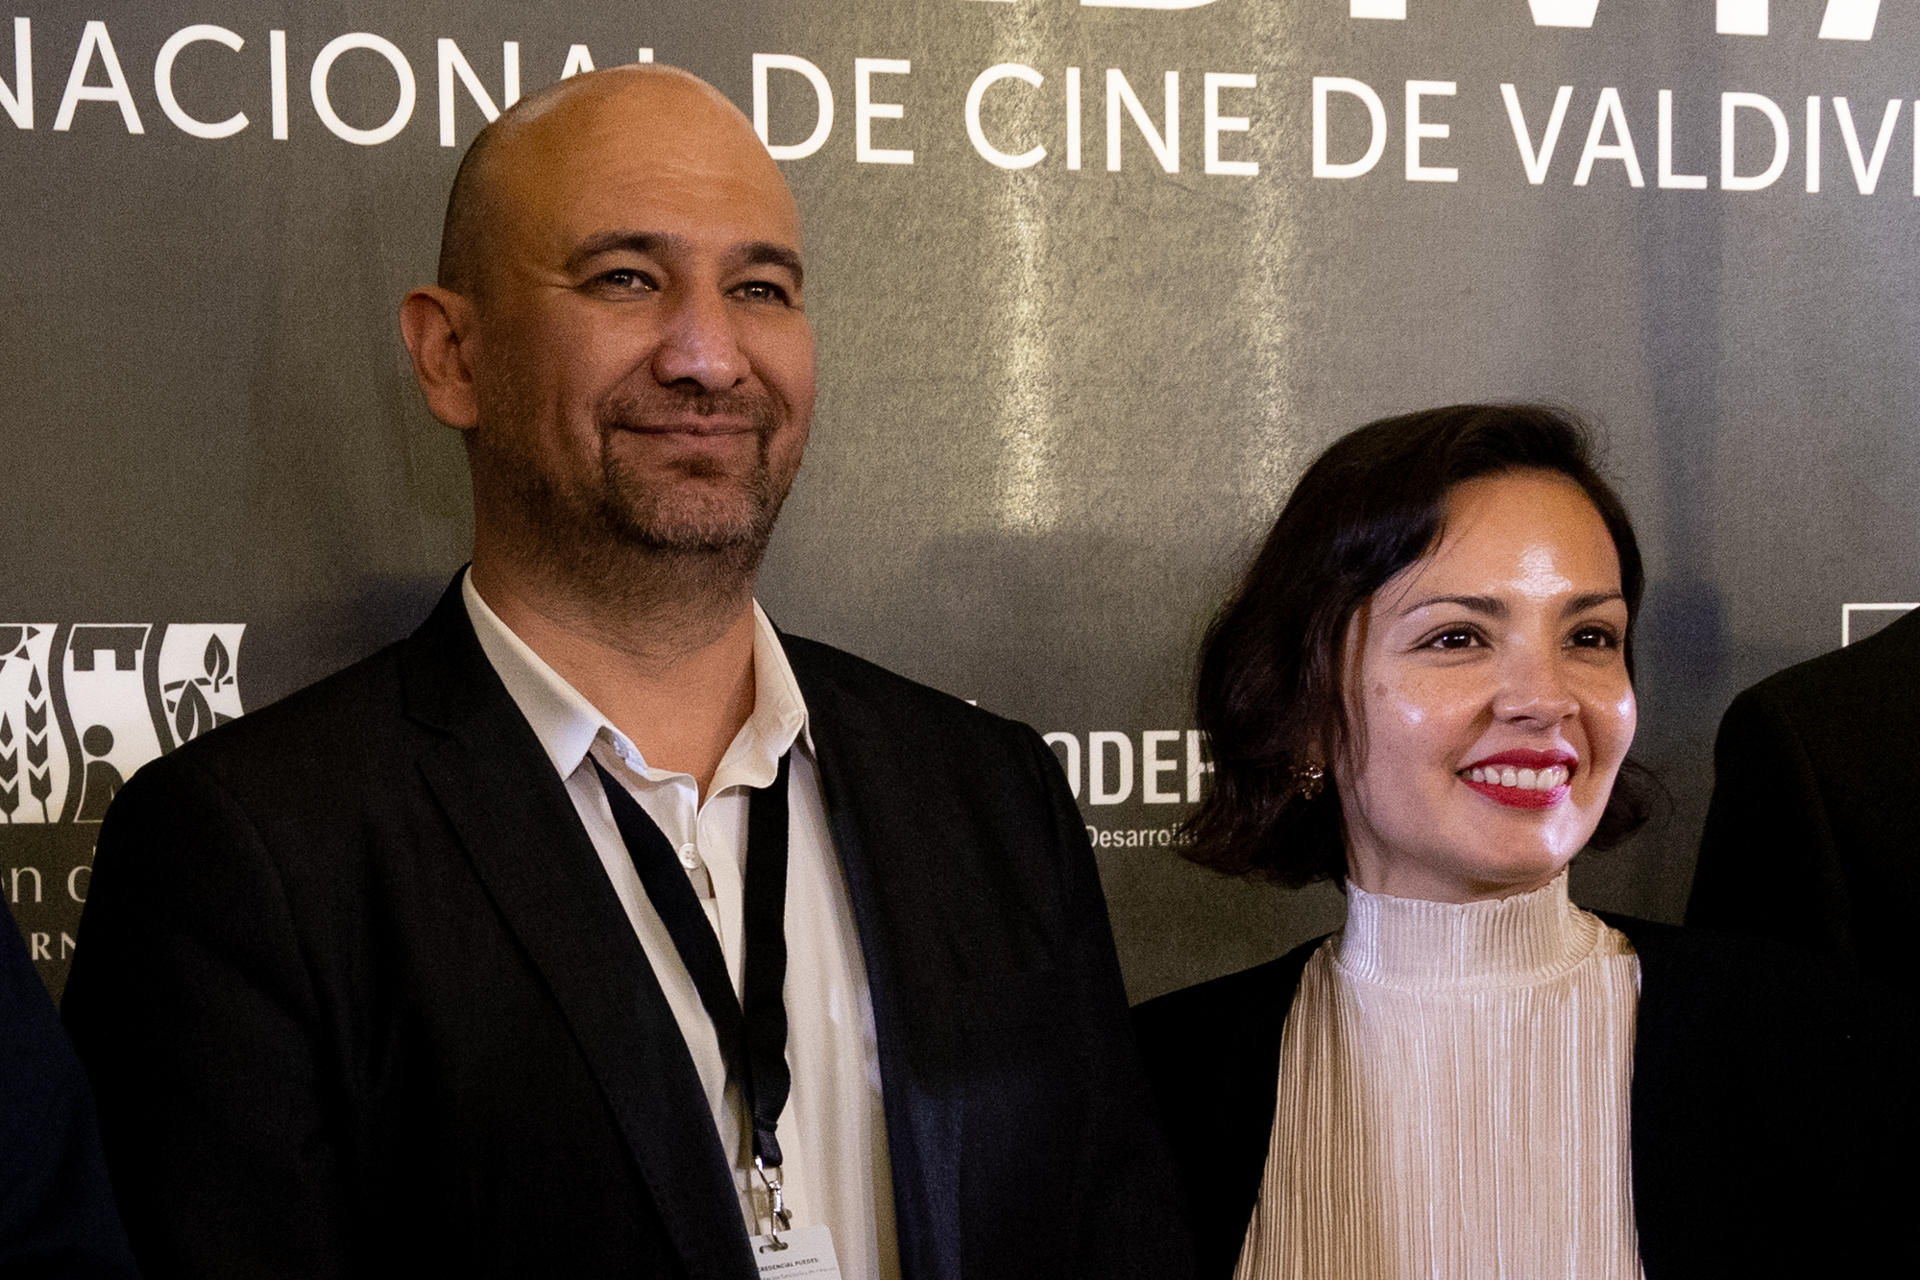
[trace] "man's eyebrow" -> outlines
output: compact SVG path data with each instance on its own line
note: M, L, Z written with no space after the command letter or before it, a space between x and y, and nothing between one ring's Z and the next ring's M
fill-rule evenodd
M796 288L803 284L804 271L800 255L793 249L773 242L755 241L743 246L742 255L747 265L769 265L781 267L791 274Z
M666 234L631 230L610 230L591 235L578 244L566 260L565 266L568 271L577 271L593 258L609 252L623 251L646 255L657 255L673 246L678 238Z
M1420 610L1440 605L1453 605L1503 620L1509 613L1505 603L1493 597L1470 595L1441 595L1420 600L1402 609L1399 616L1406 617Z

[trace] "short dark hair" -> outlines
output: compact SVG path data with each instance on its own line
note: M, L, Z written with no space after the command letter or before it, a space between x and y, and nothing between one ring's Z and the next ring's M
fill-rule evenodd
M1458 484L1481 477L1529 469L1557 473L1577 485L1591 500L1613 540L1629 619L1623 650L1630 679L1633 671L1632 629L1645 584L1642 560L1626 508L1594 466L1591 428L1572 412L1530 404L1465 404L1380 419L1340 437L1307 469L1202 644L1196 694L1198 725L1209 740L1214 763L1211 789L1186 824L1188 859L1230 874L1261 874L1294 886L1346 874L1344 828L1331 768L1319 798L1304 798L1295 775L1323 747L1336 756L1353 739L1341 680L1347 623L1380 587L1435 546L1443 530L1447 498ZM1592 841L1594 848L1619 843L1646 821L1658 786L1636 762L1623 765Z

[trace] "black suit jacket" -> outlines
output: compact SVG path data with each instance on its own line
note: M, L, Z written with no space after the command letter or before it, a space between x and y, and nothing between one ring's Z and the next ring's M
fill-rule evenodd
M1763 934L1819 949L1897 989L1911 1013L1920 1010L1920 962L1909 933L1920 914L1920 748L1912 734L1920 712L1920 609L1865 640L1778 673L1738 695L1723 719L1715 748L1716 779L1687 916L1688 923Z
M52 1280L132 1280L136 1273L115 1209L99 1141L94 1108L84 1075L61 1028L56 1012L6 904L0 900L0 1276Z
M64 1007L69 1028L96 1081L107 1152L137 1255L153 1275L316 1277L430 1274L753 1278L755 1273L727 1165L683 1038L561 782L480 649L455 588L411 639L144 767L120 793L104 826ZM807 704L833 838L846 878L873 996L902 1265L911 1280L1128 1274L1140 1258L1154 1274L1181 1275L1186 1266L1168 1164L1150 1121L1098 881L1080 819L1051 753L1034 733L822 645L788 638L785 648Z
M1633 1199L1643 1264L1649 1280L1904 1273L1920 1259L1912 1240L1914 1081L1906 1046L1863 1010L1848 989L1768 944L1609 916L1638 952L1642 983L1632 1067L1631 1124ZM1172 1143L1191 1217L1200 1280L1231 1277L1257 1200L1275 1120L1282 1028L1317 939L1268 964L1160 997L1134 1011L1149 1081Z

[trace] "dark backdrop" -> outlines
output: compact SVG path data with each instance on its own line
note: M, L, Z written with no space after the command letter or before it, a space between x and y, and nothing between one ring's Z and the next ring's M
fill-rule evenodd
M1649 555L1639 751L1674 792L1674 813L1630 847L1576 864L1576 892L1590 904L1675 919L1685 901L1717 717L1738 687L1893 616L1845 606L1920 600L1915 399L1918 11L1857 0L1406 0L1214 0L1179 8L1047 0L663 0L650 4L97 2L0 11L0 240L5 256L0 521L0 882L52 988L64 982L102 798L142 760L345 663L410 628L463 559L470 528L461 449L421 408L394 327L397 299L431 271L443 198L460 151L485 118L462 68L497 106L507 98L508 41L528 92L585 56L602 67L651 53L708 77L751 113L761 56L765 120L807 221L822 386L814 442L764 576L763 599L782 626L848 647L1053 734L1093 830L1135 999L1270 956L1337 919L1337 896L1224 882L1183 864L1168 844L1197 782L1186 686L1203 621L1307 459L1342 430L1379 414L1461 399L1544 397L1595 414ZM821 101L798 58L830 86L834 112L811 153Z

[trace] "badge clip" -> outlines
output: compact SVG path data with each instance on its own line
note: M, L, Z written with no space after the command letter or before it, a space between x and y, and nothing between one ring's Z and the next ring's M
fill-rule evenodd
M769 1234L770 1247L783 1250L789 1246L779 1240L777 1232L791 1229L791 1211L785 1207L783 1188L779 1166L768 1169L762 1157L754 1156L754 1165L771 1196L772 1202L772 1216L775 1224L775 1231Z

